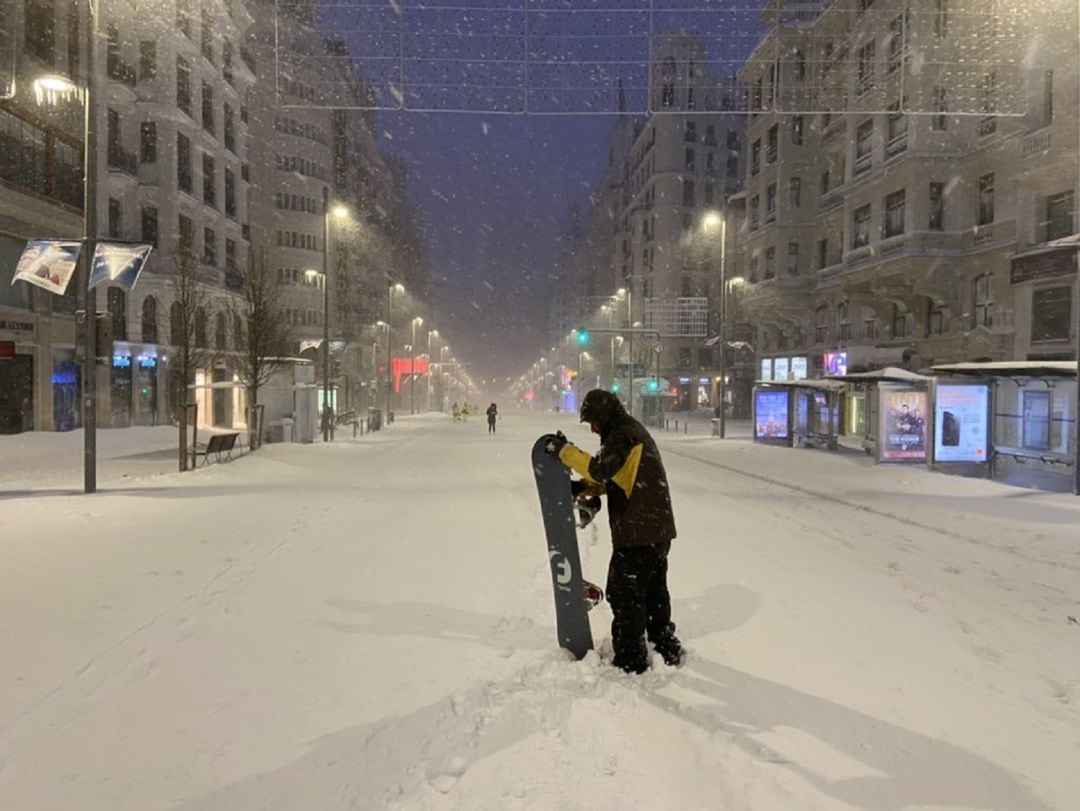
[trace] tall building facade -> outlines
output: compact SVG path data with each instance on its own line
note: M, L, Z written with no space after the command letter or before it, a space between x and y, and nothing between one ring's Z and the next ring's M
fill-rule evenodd
M739 260L747 282L742 299L745 317L753 325L761 377L789 375L793 363L806 364L809 374L823 373L825 354L846 354L848 370L900 365L917 369L948 361L1075 357L1076 262L1075 258L1078 106L1077 9L1056 2L1023 11L971 2L902 4L864 1L857 4L835 2L773 26L739 77L751 89L746 182L747 214L740 231Z

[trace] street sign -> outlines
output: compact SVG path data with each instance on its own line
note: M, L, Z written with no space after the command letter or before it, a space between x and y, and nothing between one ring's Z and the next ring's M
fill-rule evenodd
M653 348L653 352L657 355L661 355L663 351L663 347L662 344L656 344Z

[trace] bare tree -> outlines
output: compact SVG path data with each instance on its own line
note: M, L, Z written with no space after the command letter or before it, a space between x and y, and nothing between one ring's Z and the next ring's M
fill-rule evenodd
M281 289L271 272L265 250L256 252L254 248L249 252L249 264L240 295L230 298L226 305L230 320L234 325L237 375L246 388L249 411L249 443L254 450L261 442L261 434L257 413L259 389L268 383L275 372L287 364L294 341L291 324L282 315Z
M181 472L187 469L187 415L191 396L189 387L195 383L197 369L204 368L210 356L207 338L207 312L208 296L206 283L199 272L196 260L186 247L182 247L174 259L175 268L172 278L173 299L169 316L169 334L170 338L173 399L179 430L179 464Z

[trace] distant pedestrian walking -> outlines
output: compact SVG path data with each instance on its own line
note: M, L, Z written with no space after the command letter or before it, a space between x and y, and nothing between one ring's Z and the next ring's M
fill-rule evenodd
M458 403L454 402L452 406L452 416L454 422L459 422L461 419L461 412Z
M486 411L489 434L496 434L497 407L496 404L493 401Z

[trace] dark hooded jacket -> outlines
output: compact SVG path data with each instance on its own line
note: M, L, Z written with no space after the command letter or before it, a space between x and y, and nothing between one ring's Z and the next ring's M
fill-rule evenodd
M603 390L595 390L588 393L582 404L581 420L597 426L602 446L592 458L570 443L560 453L560 458L577 472L603 485L608 499L608 510L613 546L617 548L644 546L672 540L676 533L667 477L657 446L648 431L635 419L628 414L616 396Z

